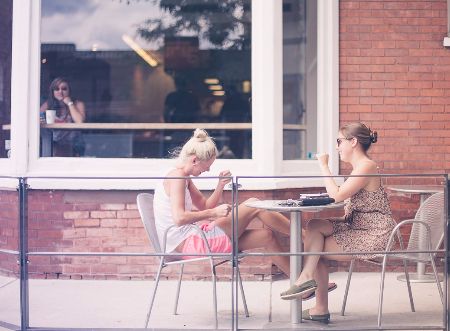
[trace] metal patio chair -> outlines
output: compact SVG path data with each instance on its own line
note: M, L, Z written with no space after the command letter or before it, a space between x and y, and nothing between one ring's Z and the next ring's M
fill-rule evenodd
M444 193L436 193L429 197L419 208L415 215L415 219L405 220L397 224L391 234L385 251L392 251L396 240L398 241L401 251L405 250L400 231L401 226L412 224L411 233L406 251L427 251L439 249L444 237L444 222L445 218L444 211ZM415 309L407 266L407 261L411 261L431 264L442 303L444 304L443 294L440 282L438 277L434 259L436 253L401 253L397 254L384 254L382 260L370 259L364 261L377 264L382 266L379 300L378 315L378 327L381 326L384 285L386 266L388 258L399 258L403 260L404 269L410 302L411 311L415 313ZM353 270L356 259L353 259L350 264L345 292L340 315L344 316L348 293Z
M155 281L155 284L145 324L145 328L147 329L154 302L158 286L162 269L171 265L180 265L180 270L173 314L176 315L183 273L184 265L188 263L203 261L209 261L211 266L211 274L213 290L213 302L215 325L216 330L218 326L217 307L216 274L216 267L222 264L230 261L231 260L221 257L214 257L210 256L191 258L193 259L182 260L180 256L159 256L160 262ZM165 241L161 247L156 230L152 209L153 195L146 193L140 193L137 197L137 206L146 231L150 241L156 253L165 253ZM250 317L249 316L245 295L243 288L241 276L238 267L237 269L238 281L239 285L246 317ZM202 231L198 226L194 225L205 242L209 253L209 246L205 237ZM168 231L171 227L165 231L164 242Z

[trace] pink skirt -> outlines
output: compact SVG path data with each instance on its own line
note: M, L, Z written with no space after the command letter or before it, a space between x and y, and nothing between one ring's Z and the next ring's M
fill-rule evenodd
M209 223L201 224L200 227L204 234L206 238L210 248L211 253L230 253L232 250L232 244L230 239L224 231L219 227L218 227L213 223ZM182 249L182 253L191 253L204 254L208 253L206 245L201 235L199 234L193 234L185 239L184 244ZM198 258L201 256L183 256L182 259L187 259Z

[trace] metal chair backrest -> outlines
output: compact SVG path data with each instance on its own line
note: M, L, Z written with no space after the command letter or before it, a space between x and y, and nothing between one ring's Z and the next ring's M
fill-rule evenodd
M137 197L137 206L143 223L149 239L156 253L162 253L161 246L158 237L153 214L153 196L148 193L140 193Z
M428 232L424 225L418 223L414 223L408 244L407 250L437 250L442 243L444 236L444 222L445 218L444 211L444 193L435 193L425 200L420 206L415 216L415 221L420 221L426 223L429 227L430 231L428 239ZM410 256L425 260L429 260L429 253L417 253ZM430 243L431 247L427 247Z

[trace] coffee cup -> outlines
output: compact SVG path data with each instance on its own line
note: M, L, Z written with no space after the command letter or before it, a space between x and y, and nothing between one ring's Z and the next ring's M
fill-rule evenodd
M55 123L56 115L56 110L46 110L46 122L47 124L51 124Z

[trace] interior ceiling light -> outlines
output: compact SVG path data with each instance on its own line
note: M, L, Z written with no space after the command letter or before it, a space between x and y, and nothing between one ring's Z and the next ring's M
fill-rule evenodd
M215 96L223 96L225 95L225 91L214 91L211 93Z
M122 40L131 48L145 61L152 67L156 67L158 64L157 60L153 57L136 43L133 39L128 36L124 34L123 36L122 34Z
M244 80L242 83L242 89L244 93L250 93L251 87L251 82L248 80Z
M215 91L219 91L223 89L221 85L210 85L208 88L211 90Z
M219 79L215 78L206 78L204 81L205 84L217 84L219 83Z

